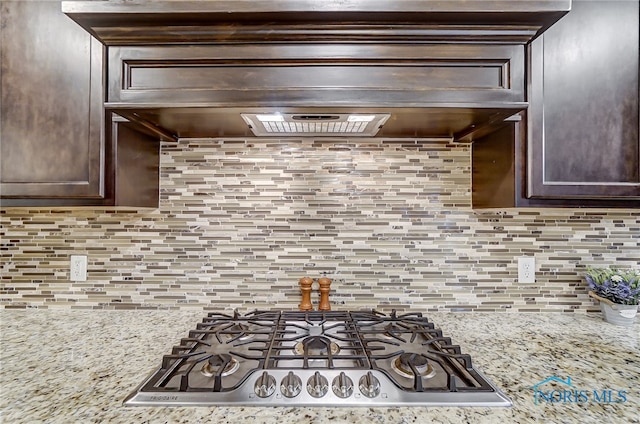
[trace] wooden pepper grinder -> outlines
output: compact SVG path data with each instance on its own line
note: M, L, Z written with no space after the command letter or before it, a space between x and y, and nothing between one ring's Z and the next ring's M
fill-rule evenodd
M311 298L312 285L313 281L310 277L305 277L301 279L300 278L299 282L301 289L302 296L302 300L298 308L303 311L308 311L313 309Z
M319 285L320 297L319 311L327 311L331 310L329 299L329 296L331 281L328 277L323 277L318 280Z

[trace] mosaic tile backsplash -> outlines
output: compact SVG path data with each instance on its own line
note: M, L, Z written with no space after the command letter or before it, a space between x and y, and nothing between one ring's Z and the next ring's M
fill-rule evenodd
M298 280L304 276L333 278L331 300L334 309L376 308L380 310L525 311L587 312L600 310L588 296L581 276L586 266L640 266L640 209L540 209L472 210L471 206L470 146L423 140L252 140L186 139L175 144L163 143L161 159L161 203L157 210L90 209L38 210L10 207L1 211L1 270L0 305L5 308L152 309L198 308L207 310L297 308L300 301ZM517 256L536 256L537 278L536 284L517 284ZM69 282L69 255L88 255L88 281Z

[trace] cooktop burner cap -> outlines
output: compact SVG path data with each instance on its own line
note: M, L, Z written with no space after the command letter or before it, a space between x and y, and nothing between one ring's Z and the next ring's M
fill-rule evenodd
M202 368L201 373L207 377L212 377L218 374L224 377L233 374L239 367L239 362L234 358L227 354L215 354L210 357L205 363Z
M331 355L335 355L340 351L340 347L335 343L331 342L329 338L322 336L312 336L306 338L301 342L297 343L294 348L295 352L300 355L304 355L305 354L315 356L327 356L330 348Z
M392 360L392 368L401 376L408 378L414 378L414 369L422 378L430 378L436 375L436 370L429 363L427 359L424 355L413 353L404 353Z

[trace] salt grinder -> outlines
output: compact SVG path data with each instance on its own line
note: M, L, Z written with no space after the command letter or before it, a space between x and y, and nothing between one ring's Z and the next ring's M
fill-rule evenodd
M310 277L305 277L301 279L300 278L299 283L301 288L302 300L298 308L303 311L308 311L313 309L311 298L312 285L313 281Z
M318 280L319 285L320 297L320 302L318 310L323 311L327 311L331 310L329 299L329 296L331 281L329 278L323 277Z

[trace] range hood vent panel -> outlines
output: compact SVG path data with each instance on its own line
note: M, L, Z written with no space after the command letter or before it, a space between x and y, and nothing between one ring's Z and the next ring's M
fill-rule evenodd
M392 114L386 113L364 113L350 114L344 113L340 114L332 113L296 114L273 114L241 113L242 117L252 131L254 135L271 137L286 136L310 136L315 137L330 136L371 137L376 135Z

